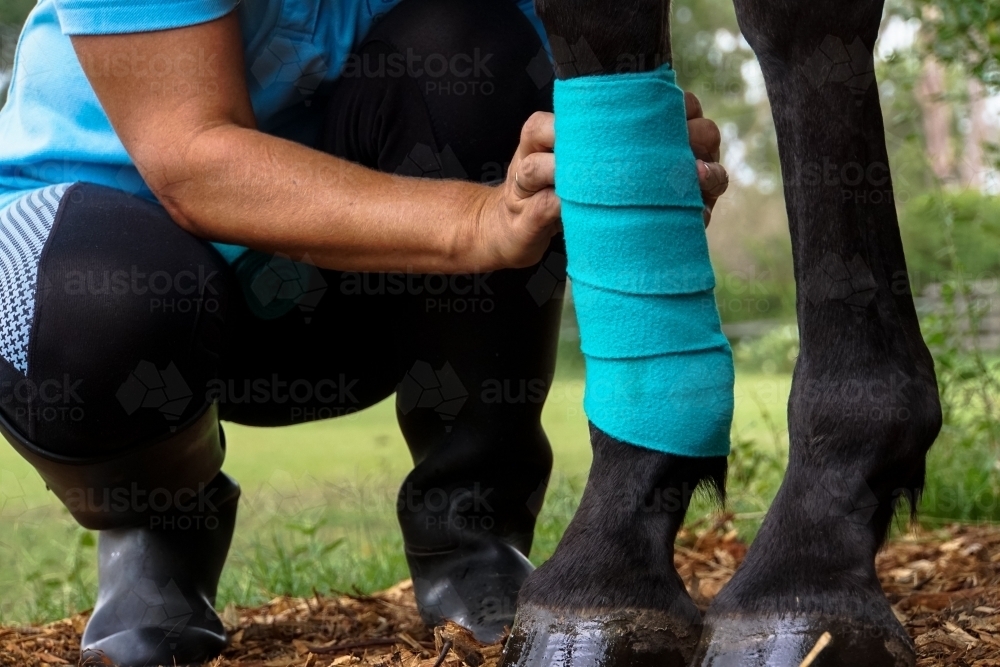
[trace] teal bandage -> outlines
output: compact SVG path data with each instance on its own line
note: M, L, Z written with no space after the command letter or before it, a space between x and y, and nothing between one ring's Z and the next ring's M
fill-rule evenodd
M733 407L734 374L730 346L722 332L713 294L715 284L702 217L703 206L694 158L689 145L683 93L676 85L674 71L667 65L653 72L589 76L555 82L556 190L562 201L562 215L574 298L588 374L584 405L590 420L609 435L629 443L668 453L702 457L728 454Z

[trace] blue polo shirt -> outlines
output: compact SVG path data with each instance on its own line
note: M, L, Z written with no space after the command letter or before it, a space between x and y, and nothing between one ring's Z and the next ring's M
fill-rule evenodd
M69 35L120 34L185 27L217 19L236 9L241 21L247 85L260 131L305 143L313 143L319 120L310 98L322 84L335 80L344 69L349 54L359 45L376 20L402 0L41 0L28 17L17 47L7 103L0 112L0 210L27 192L49 185L85 181L119 189L155 201L119 140L85 76L70 42ZM98 63L98 75L114 76L128 68L146 73L154 80L179 67L195 74L192 80L211 94L213 61L211 57L156 55L147 60L124 54L106 63ZM514 0L544 38L544 30L533 11L532 0ZM216 244L230 262L242 252L241 248Z

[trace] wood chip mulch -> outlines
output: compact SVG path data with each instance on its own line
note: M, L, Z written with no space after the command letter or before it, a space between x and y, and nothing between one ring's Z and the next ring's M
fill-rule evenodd
M249 609L227 607L221 615L232 637L230 649L206 667L497 667L502 644L480 645L465 631L454 624L431 631L422 624L417 613L410 583L405 581L386 591L373 595L318 595L305 599L280 597L261 607ZM893 540L877 559L879 577L899 619L906 625L918 649L918 667L1000 667L1000 526L955 526L932 531L922 529ZM678 568L696 602L704 608L730 577L747 550L725 516L713 525L684 531L678 538L676 560ZM84 614L43 626L0 628L0 667L41 667L78 664L78 640L88 615ZM110 661L80 667L109 667Z

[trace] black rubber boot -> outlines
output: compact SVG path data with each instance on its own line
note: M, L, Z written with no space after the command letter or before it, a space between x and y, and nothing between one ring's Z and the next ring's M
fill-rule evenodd
M660 453L618 441L591 425L594 460L583 498L554 555L527 580L520 594L516 621L500 665L507 667L687 667L701 633L701 617L673 565L673 544L695 489L704 481L722 492L726 470L726 457L692 458Z
M53 454L30 442L0 416L0 434L31 464L82 527L99 531L99 598L82 639L81 663L106 664L105 657L120 667L199 664L219 654L227 643L226 633L213 607L219 579L233 533L240 490L235 481L219 471L225 456L225 444L216 405L210 404L185 425L173 429L165 436L129 448L111 457L77 459Z
M177 505L164 512L150 512L146 525L101 531L99 535L99 590L97 603L82 638L82 657L101 651L121 667L200 664L218 655L227 645L227 634L214 608L217 586L233 535L240 489L236 482L222 472L210 483L185 495Z
M542 503L551 467L551 451L542 432L527 438L522 434L505 436L501 428L489 438L464 436L460 431L423 456L400 490L397 509L418 605L423 621L432 627L449 619L471 630L478 640L488 643L497 641L513 623L518 592L533 568L527 557L531 547L536 516Z

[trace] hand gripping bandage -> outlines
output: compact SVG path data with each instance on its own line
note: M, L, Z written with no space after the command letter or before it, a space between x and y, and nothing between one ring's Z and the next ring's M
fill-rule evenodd
M628 443L668 453L700 457L728 454L733 407L734 374L731 349L722 331L713 293L715 278L709 259L697 172L688 137L683 92L676 86L674 70L666 66L652 72L590 76L556 81L554 98L556 137L556 191L562 201L562 213L573 292L587 371L584 407L591 422L610 435Z

